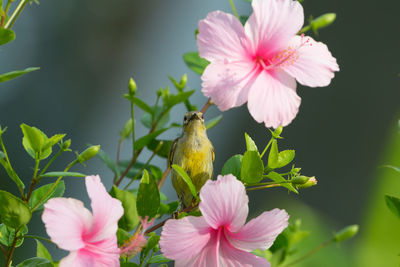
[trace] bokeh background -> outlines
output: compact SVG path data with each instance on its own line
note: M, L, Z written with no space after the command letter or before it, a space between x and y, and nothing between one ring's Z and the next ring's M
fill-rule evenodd
M349 1L305 0L303 4L306 18L330 12L338 13L334 25L320 31L316 39L328 44L330 50L337 59L341 70L327 88L305 88L298 85L298 93L303 99L298 117L284 130L280 148L296 149L296 165L302 168L304 174L317 177L319 184L295 196L280 188L250 193L251 211L254 217L263 210L276 207L288 209L293 219L302 217L304 228L313 232L302 244L303 252L329 238L332 232L350 224L360 224L360 233L356 238L339 246L331 246L305 262L302 266L398 266L400 262L400 222L386 208L383 197L386 192L400 197L400 174L380 166L386 164L400 166L400 135L396 122L400 118L399 59L400 35L395 31L400 25L399 17L400 1ZM21 146L22 135L19 126L22 122L38 127L48 134L67 133L72 140L72 149L81 151L89 144L101 144L103 150L112 155L116 154L119 131L129 117L129 103L121 96L126 91L129 77L135 77L139 96L152 104L157 88L171 86L167 74L177 78L187 72L189 87L197 89L192 101L200 107L207 101L201 94L200 77L187 68L182 59L183 52L196 51L194 33L198 21L215 9L231 12L228 0L149 0L145 1L127 0L85 0L51 1L44 0L38 5L27 6L13 28L18 36L15 41L2 47L0 54L0 73L32 66L40 66L40 70L0 85L0 125L8 127L4 139L17 172L28 183L34 163ZM255 122L244 106L225 112L220 124L208 132L214 144L216 156L215 169L217 174L224 163L231 155L244 152L244 131L248 132L261 148L267 143L269 134L264 126ZM74 169L89 174L100 174L107 187L111 186L112 175L99 159L92 159L86 168ZM83 180L66 178L66 195L88 201ZM36 247L32 240L27 240L22 249L17 250L16 263L27 257L34 256ZM0 170L0 188L16 193L16 189L4 171ZM35 215L30 230L31 234L46 235L39 217ZM250 5L244 1L235 0L240 15L248 15L251 11ZM60 170L73 158L73 154L62 158L54 164L54 170ZM172 111L172 119L180 123L185 109L181 107ZM220 111L213 106L207 114L208 119L218 115ZM170 130L163 137L174 138L179 135L179 130ZM57 259L66 254L48 246ZM169 183L164 188L171 198L176 198ZM129 158L129 142L122 152L122 158ZM145 127L138 126L137 135L145 134ZM156 159L155 163L164 166L165 160Z

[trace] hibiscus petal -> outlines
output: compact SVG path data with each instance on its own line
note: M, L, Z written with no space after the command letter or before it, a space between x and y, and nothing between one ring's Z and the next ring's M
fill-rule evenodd
M92 266L101 267L119 267L120 265L118 252L110 253L106 250L105 252L100 249L104 248L108 249L110 247L104 244L111 242L116 244L116 239L114 240L110 239L109 241L105 241L101 244L97 244L91 247L85 248L75 252L71 252L67 257L63 258L60 262L60 267L88 267Z
M197 44L200 56L210 61L217 60L232 59L230 58L241 59L246 58L246 49L243 47L246 43L246 38L243 27L236 17L221 11L213 11L215 12L210 12L204 20L200 20L198 24L199 32L197 36Z
M336 60L332 55L325 44L321 42L317 42L310 37L306 36L302 37L298 36L294 36L288 45L293 48L299 47L296 52L298 58L290 65L281 68L294 78L300 83L307 86L314 87L327 86L333 77L335 71L339 71L339 67Z
M248 103L248 108L252 116L259 123L264 122L266 126L275 128L288 125L296 116L301 100L295 91L296 85L295 79L282 71L272 71L268 72L264 71L259 74L257 79L250 89Z
M219 253L220 237L217 231L212 231L209 241L204 247L201 251L197 252L193 257L180 259L175 261L175 267L201 267L216 266L220 266L218 262L219 260Z
M210 239L212 229L202 217L187 216L179 220L168 220L163 227L159 244L162 252L167 257L176 260L182 260L191 258L198 254L209 241Z
M232 246L228 240L224 237L222 237L220 243L220 249L219 258L220 266L227 267L255 267L259 266L265 267L269 267L270 263L265 259L257 256L249 252L238 249Z
M91 228L93 218L89 210L86 209L81 201L70 198L52 198L44 206L44 211L42 216L42 220L45 225L47 234L48 234L53 242L59 247L66 250L77 250L85 246L85 242L81 236Z
M240 106L247 101L249 89L255 79L257 72L256 65L252 62L244 61L227 63L229 62L218 61L214 61L206 68L202 76L202 91L206 97L210 97L217 106L222 111L235 107Z
M94 242L109 238L114 235L115 235L118 228L118 221L124 213L121 202L118 200L113 198L109 195L101 181L99 176L87 176L85 181L88 194L91 200L91 205L93 213L93 227L91 233L86 237L90 242Z
M304 22L304 14L302 5L298 1L286 0L252 0L253 13L249 18L245 25L245 31L247 36L251 41L253 48L253 53L263 57L268 57L285 46L292 36L294 36L301 28Z
M255 218L250 221L236 233L226 232L226 237L230 244L239 249L247 251L252 251L256 249L260 249L265 250L269 248L274 242L277 236L288 226L288 222L289 216L285 210L275 209L262 213L259 217Z
M231 231L235 232L243 226L246 220L248 213L248 197L246 193L244 185L239 181L232 174L223 176L219 175L217 181L213 181L209 180L202 188L200 192L200 197L201 201L199 207L204 218L211 227L217 230L220 226L224 226Z

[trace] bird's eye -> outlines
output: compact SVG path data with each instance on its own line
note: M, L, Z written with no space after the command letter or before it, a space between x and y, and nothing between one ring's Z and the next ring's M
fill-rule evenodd
M187 117L185 115L184 120L185 123L187 121Z

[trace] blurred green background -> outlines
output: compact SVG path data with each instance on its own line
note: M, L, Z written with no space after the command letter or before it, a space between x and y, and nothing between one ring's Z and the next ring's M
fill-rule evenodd
M250 207L254 216L266 209L277 207L287 209L293 218L303 218L303 228L313 231L301 246L303 253L329 238L332 232L350 224L360 224L360 233L356 238L338 246L331 246L305 262L303 266L400 266L400 222L386 208L383 197L385 193L400 196L400 174L392 170L378 167L384 164L400 165L400 134L397 129L397 121L400 117L400 62L399 58L400 36L395 30L400 26L398 1L348 1L304 0L305 18L331 12L338 13L334 25L320 31L315 38L326 43L342 69L327 88L297 88L302 100L299 114L292 124L285 128L280 147L296 149L296 165L301 167L304 174L318 177L318 186L301 192L297 197L281 189L258 191L250 194ZM0 73L32 66L40 66L41 70L0 85L0 125L9 127L4 138L16 170L28 182L34 163L21 146L22 134L18 125L23 122L38 127L48 134L67 133L72 140L72 149L82 151L87 143L98 144L111 155L116 154L119 131L129 117L129 103L121 97L131 76L137 81L139 97L153 102L156 89L169 85L167 74L178 78L184 73L188 74L190 87L198 89L193 100L200 107L207 101L200 91L200 78L186 67L182 59L182 53L196 50L194 35L198 20L204 18L208 12L219 9L231 13L228 0L149 0L145 1L127 0L70 0L66 1L41 1L40 5L27 6L13 28L18 36L15 41L2 47L0 54ZM225 112L221 123L208 133L214 144L216 156L215 168L218 173L224 163L231 155L244 152L244 131L248 132L260 147L267 143L268 133L264 126L255 122L244 106ZM100 174L107 186L111 186L112 174L98 159L94 159L84 168L75 170L90 174ZM88 201L82 180L66 178L66 195ZM16 262L35 255L35 242L27 240L22 249L17 249ZM16 192L16 188L0 169L0 188ZM30 231L34 234L46 235L39 217L35 215ZM250 4L240 0L235 0L239 13L245 15L251 12ZM180 123L184 110L183 106L172 111L172 118ZM72 159L72 155L56 162L54 169L61 168ZM210 118L221 113L213 106L206 115ZM164 137L175 138L181 133L177 130L165 133ZM176 197L169 183L164 188L171 197ZM53 248L55 259L66 254ZM145 134L146 129L138 127L137 135ZM129 149L122 150L122 158L129 156ZM165 160L156 159L155 163L165 166Z

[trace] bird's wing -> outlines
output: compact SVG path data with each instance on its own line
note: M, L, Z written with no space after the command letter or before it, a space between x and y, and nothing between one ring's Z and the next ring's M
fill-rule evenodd
M174 154L176 149L177 143L180 137L179 137L175 139L172 144L170 150L168 160L168 165L170 168L173 163Z

